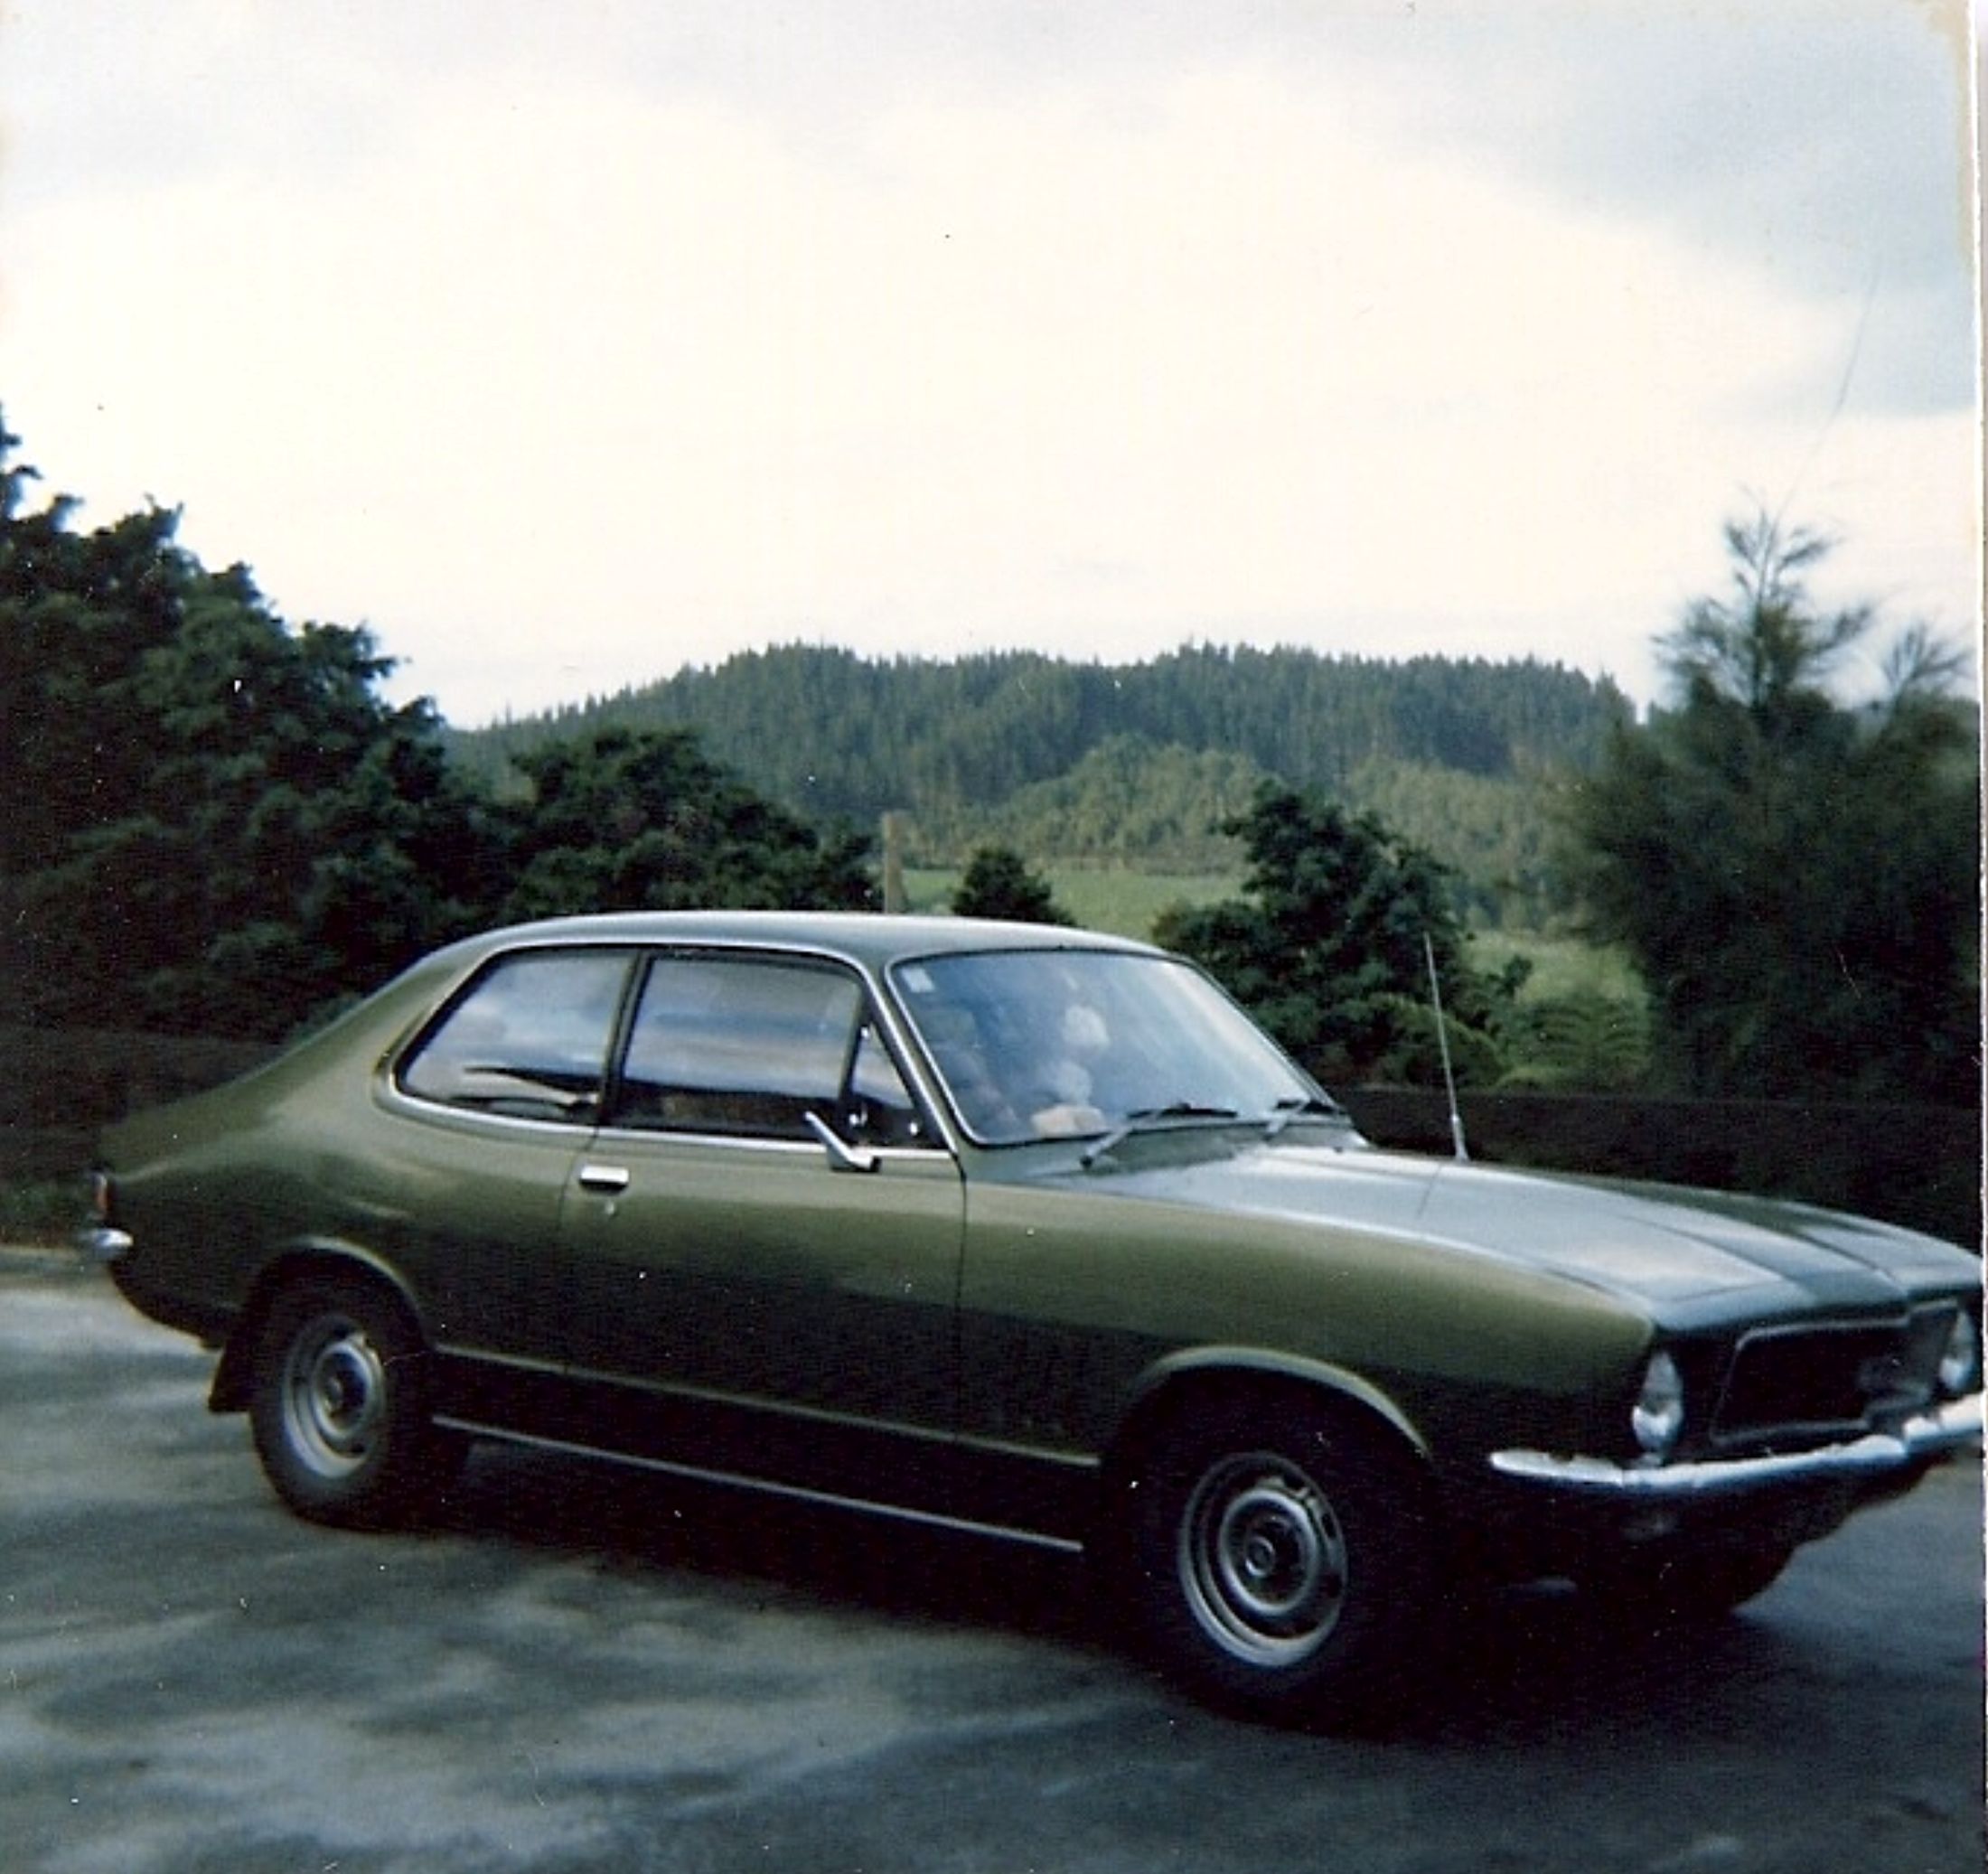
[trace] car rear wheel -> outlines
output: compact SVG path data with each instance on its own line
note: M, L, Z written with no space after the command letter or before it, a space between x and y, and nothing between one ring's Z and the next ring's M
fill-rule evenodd
M1349 1419L1311 1403L1272 1394L1183 1414L1158 1445L1132 1495L1137 1573L1146 1628L1165 1663L1196 1692L1263 1715L1350 1723L1394 1703L1408 1687L1430 1607L1432 1564L1424 1489L1411 1462Z
M435 1489L450 1464L454 1447L430 1423L426 1382L427 1355L417 1333L397 1301L377 1288L358 1282L313 1280L285 1291L269 1312L258 1345L249 1410L256 1448L273 1487L291 1510L314 1520L340 1524L373 1524L406 1513Z

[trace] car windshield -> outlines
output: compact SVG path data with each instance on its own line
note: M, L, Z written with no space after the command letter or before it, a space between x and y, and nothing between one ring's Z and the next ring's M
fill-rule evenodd
M1045 950L936 956L897 965L893 981L966 1129L981 1143L1003 1145L1052 1138L1098 1138L1140 1124L1241 1119L1281 1126L1294 1114L1336 1110L1221 991L1195 970L1171 959L1127 952Z

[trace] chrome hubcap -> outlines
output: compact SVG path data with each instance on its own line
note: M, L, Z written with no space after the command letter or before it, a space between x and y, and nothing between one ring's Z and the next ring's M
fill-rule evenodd
M1208 1636L1233 1656L1252 1665L1275 1667L1293 1665L1317 1650L1334 1630L1343 1609L1349 1579L1344 1532L1324 1492L1301 1468L1273 1454L1255 1453L1227 1457L1206 1471L1190 1497L1179 1528L1178 1571L1191 1612Z
M385 1410L387 1380L383 1360L361 1327L343 1316L325 1316L310 1324L293 1339L286 1363L283 1391L284 1422L293 1449L314 1471L326 1477L344 1477L364 1464L373 1451Z

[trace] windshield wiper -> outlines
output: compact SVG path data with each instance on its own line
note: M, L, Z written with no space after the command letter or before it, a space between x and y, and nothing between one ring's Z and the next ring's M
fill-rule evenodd
M1126 1114L1121 1121L1083 1152L1079 1160L1083 1168L1089 1169L1130 1135L1160 1121L1187 1120L1234 1120L1242 1116L1235 1109L1181 1100L1158 1107L1137 1109Z
M1293 1096L1277 1100L1265 1121L1265 1138L1274 1138L1295 1120L1302 1118L1319 1118L1345 1120L1350 1118L1345 1109L1330 1099L1315 1096Z

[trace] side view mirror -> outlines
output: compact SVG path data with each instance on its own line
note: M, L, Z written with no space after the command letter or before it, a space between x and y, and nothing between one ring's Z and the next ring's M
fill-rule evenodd
M850 1145L818 1113L811 1109L804 1113L804 1120L810 1130L821 1144L834 1170L849 1173L873 1173L880 1167L881 1159L875 1150Z

